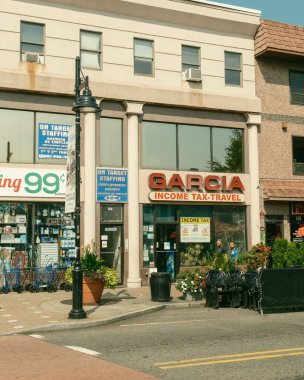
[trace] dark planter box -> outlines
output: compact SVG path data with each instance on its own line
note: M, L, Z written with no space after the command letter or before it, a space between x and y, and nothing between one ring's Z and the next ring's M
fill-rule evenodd
M260 289L260 294L259 309L261 314L277 313L299 311L304 311L304 268L287 268L285 269L264 269L259 273Z

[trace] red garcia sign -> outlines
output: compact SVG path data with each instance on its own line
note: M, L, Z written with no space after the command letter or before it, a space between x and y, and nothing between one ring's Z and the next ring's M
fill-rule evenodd
M227 176L209 175L205 176L189 174L185 176L185 180L183 180L180 174L174 174L167 180L165 173L150 173L148 182L149 186L152 191L149 195L150 200L157 201L183 201L216 202L245 202L245 196L244 194L245 188L239 176L233 176L228 179Z

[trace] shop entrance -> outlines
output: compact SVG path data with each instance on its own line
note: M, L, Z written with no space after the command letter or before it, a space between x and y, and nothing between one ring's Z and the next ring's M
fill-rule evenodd
M177 224L157 224L156 227L155 245L156 259L156 265L158 272L169 272L172 278L174 278L178 270L177 265L178 261L177 254L177 240L178 228Z
M101 244L100 249L101 257L104 261L104 265L105 265L111 268L115 268L117 272L120 284L122 281L122 261L123 243L122 245L123 239L123 225L114 225L101 225Z

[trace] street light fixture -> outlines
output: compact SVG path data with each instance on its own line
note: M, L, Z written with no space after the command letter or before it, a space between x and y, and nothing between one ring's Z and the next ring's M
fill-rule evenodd
M96 100L92 95L91 91L89 88L89 80L87 76L85 78L85 87L81 96L80 93L81 81L80 74L81 70L80 61L80 57L76 57L75 62L75 99L73 109L76 115L75 130L75 139L76 171L75 207L74 218L74 222L76 233L76 239L75 243L76 251L76 259L73 265L73 270L72 274L73 282L73 295L72 300L73 304L72 309L69 314L69 319L82 319L86 318L86 313L83 309L83 298L82 300L83 293L82 284L83 272L81 267L80 254L80 212L81 208L80 203L80 185L81 181L80 174L80 144L81 136L80 113L86 114L89 113L96 113L100 111L100 107L97 105Z

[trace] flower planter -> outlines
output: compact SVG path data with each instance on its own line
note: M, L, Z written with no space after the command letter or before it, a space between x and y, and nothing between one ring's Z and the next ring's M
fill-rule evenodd
M83 304L86 305L92 305L99 304L102 294L104 287L104 282L100 279L93 279L89 277L83 277Z
M204 298L202 293L200 292L187 292L183 293L183 298L187 301L199 301L204 299L202 298Z

